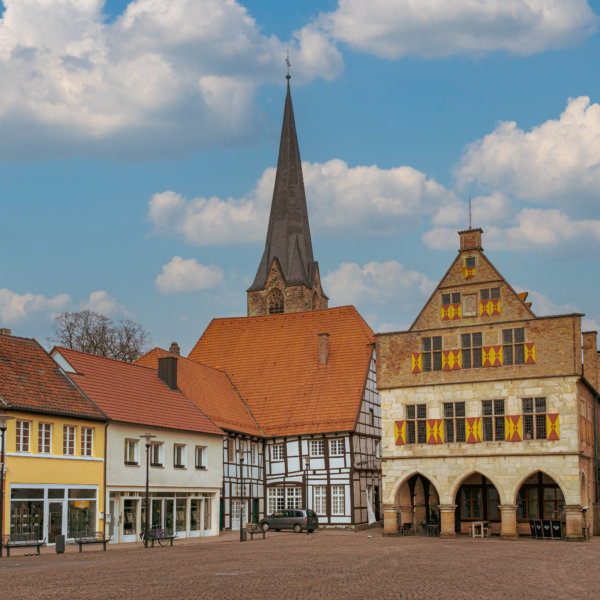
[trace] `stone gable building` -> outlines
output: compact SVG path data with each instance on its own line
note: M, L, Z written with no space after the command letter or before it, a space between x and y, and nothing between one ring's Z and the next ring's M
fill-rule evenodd
M581 539L585 527L597 532L600 527L598 476L598 360L596 332L581 333L581 314L537 317L526 299L527 293L517 293L483 253L480 228L460 232L460 252L408 331L377 334L378 387L382 401L383 441L384 525L386 534L394 534L406 524L440 523L443 538L469 532L473 521L487 521L493 533L509 538L532 533L531 526L546 522L570 539Z

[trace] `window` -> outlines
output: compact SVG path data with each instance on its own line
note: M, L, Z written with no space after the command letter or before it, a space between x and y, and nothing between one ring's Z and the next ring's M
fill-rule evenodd
M459 293L445 293L447 294L442 294L442 303L443 305L454 304L459 304L461 301L461 294Z
M227 442L228 462L233 463L235 460L235 440L232 438L228 438Z
M277 314L284 313L284 297L281 291L275 287L269 296L268 305L269 314Z
M345 512L345 486L341 485L332 485L331 488L331 515L343 515Z
M406 443L408 444L421 443L426 443L426 404L419 404L417 405L406 405L406 424L407 428Z
M461 489L460 500L461 518L466 519L477 519L482 517L482 487L462 487Z
M465 412L465 402L451 402L443 404L444 414L444 442L466 442Z
M522 398L523 420L523 440L538 439L546 439L546 398L540 397L536 398Z
M465 260L465 266L468 270L469 269L475 268L476 264L476 260L475 257L471 256L472 257L467 257Z
M138 455L138 449L139 447L138 440L130 440L126 439L124 447L124 461L125 465L132 466L137 466L139 458Z
M344 438L339 438L330 440L330 456L343 456L345 449Z
M524 328L517 328L515 329L507 329L502 331L503 353L503 365L523 364L525 363Z
M284 488L268 488L267 492L268 502L268 515L273 513L284 509L285 497Z
M150 462L151 466L156 467L162 467L163 459L163 442L151 442L150 451Z
M274 461L283 461L284 459L284 448L283 444L277 444L279 445L275 445L271 446L271 459Z
M483 301L492 300L500 298L500 290L499 286L494 288L482 289L480 291L480 300Z
M369 422L370 426L374 426L375 424L375 413L373 408L370 408L369 411Z
M16 452L30 452L30 430L31 424L27 421L16 421Z
M185 468L186 464L186 458L185 453L186 446L179 444L174 444L174 468L181 469Z
M313 497L314 499L313 504L315 512L319 515L326 515L326 496L327 486L314 486L313 489Z
M504 399L496 400L482 400L482 429L483 441L505 441L505 423L504 418L505 412Z
M206 447L202 446L195 446L195 465L196 469L206 469Z
M324 444L323 440L310 440L310 457L319 457L324 455Z
M423 371L440 370L442 369L442 336L437 336L435 337L426 337L422 338L422 349Z
M462 368L481 367L482 365L482 333L478 332L479 333L465 334L461 334L462 358Z
M73 456L75 455L75 447L76 427L72 426L64 425L63 428L63 454Z
M300 487L295 487L291 488L285 488L286 496L286 504L285 508L292 509L301 508L302 500L302 491Z
M251 464L254 465L258 464L257 460L258 458L257 444L253 441L251 444Z
M38 423L38 453L50 454L52 451L52 425L48 423Z
M91 428L83 427L81 430L81 456L93 456L93 436L94 430Z

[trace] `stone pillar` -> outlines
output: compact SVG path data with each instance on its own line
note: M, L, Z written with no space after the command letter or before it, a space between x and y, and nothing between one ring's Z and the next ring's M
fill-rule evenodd
M397 513L396 506L391 504L383 504L384 528L383 536L398 536Z
M451 504L447 505L439 504L441 526L440 529L440 538L456 538L455 525L455 518L456 504Z
M566 540L579 541L583 540L583 524L582 507L579 505L566 505L564 508L564 512L566 516Z
M518 537L516 512L517 514L517 506L507 504L503 505L498 505L501 513L501 530L500 532L501 538L505 539L516 540Z

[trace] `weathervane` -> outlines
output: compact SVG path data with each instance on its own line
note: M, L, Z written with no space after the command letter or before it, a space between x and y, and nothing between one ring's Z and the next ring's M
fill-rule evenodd
M286 56L285 61L287 66L287 70L286 79L290 80L290 71L291 63L289 59L289 48L286 53Z

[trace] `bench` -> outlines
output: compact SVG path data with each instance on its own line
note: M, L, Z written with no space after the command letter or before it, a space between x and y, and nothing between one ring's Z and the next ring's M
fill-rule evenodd
M249 533L251 537L251 540L253 540L253 535L256 534L262 534L263 539L267 538L266 537L266 532L259 524L255 523L247 523L246 527L247 533Z
M157 542L162 546L162 541L170 541L170 545L172 548L174 538L176 537L172 530L172 529L153 528L148 531L148 541L152 543L152 547L154 547L154 543Z
M40 547L45 544L45 539L40 541L37 533L17 533L5 535L0 538L2 545L7 551L7 557L10 557L11 548L32 547L36 547L36 554L40 556Z
M73 535L74 540L79 546L79 552L82 552L82 548L84 544L103 544L103 550L106 551L106 543L110 541L111 538L106 539L104 533L99 531L91 531L87 532L78 532Z

